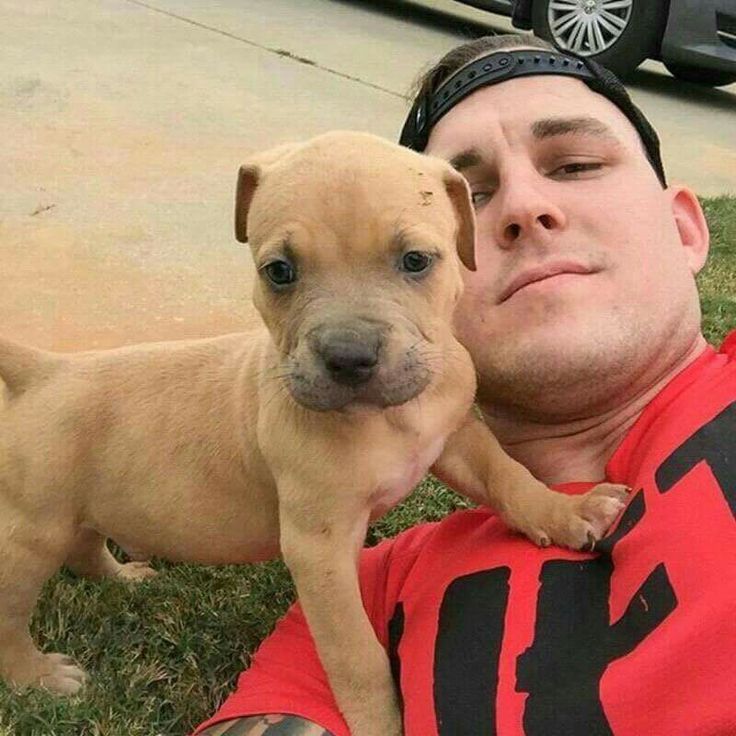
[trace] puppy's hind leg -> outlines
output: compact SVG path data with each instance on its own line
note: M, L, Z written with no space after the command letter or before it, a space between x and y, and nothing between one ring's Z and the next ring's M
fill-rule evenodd
M139 581L152 577L157 574L147 563L140 561L121 563L117 561L107 547L106 538L93 529L85 528L79 528L76 534L72 548L65 561L66 565L78 575L94 579L100 579L106 577L111 577L127 581Z
M83 685L87 675L68 656L55 653L41 653L34 644L29 631L29 622L43 583L56 572L63 562L64 555L72 533L59 529L40 529L30 522L13 519L6 509L0 508L0 675L10 684L17 687L40 686L60 694L76 693Z

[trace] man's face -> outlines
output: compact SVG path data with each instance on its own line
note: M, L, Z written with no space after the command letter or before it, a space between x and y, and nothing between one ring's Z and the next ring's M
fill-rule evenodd
M426 152L448 160L465 175L472 189L477 219L476 272L465 273L466 290L456 318L459 337L472 353L480 375L480 399L496 407L527 411L580 411L610 400L623 383L654 372L699 335L700 313L693 275L702 265L708 244L692 247L691 218L703 220L696 201L686 189L662 189L632 125L614 105L575 79L545 76L516 79L478 90L453 108L433 129Z

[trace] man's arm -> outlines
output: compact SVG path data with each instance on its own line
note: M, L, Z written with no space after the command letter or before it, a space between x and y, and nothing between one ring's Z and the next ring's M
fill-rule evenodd
M200 732L199 736L333 736L331 732L316 724L296 716L271 714L229 720L215 725Z

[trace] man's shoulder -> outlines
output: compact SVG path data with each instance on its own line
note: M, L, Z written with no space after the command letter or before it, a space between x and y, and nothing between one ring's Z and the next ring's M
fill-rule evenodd
M641 482L638 476L660 466L681 447L689 447L688 441L694 437L706 438L710 442L717 442L732 420L736 403L736 331L729 334L718 350L710 346L688 366L668 383L644 410L617 449L607 466L607 475L611 480L631 485Z
M723 353L736 360L736 329L734 329L726 336L721 345L719 352Z

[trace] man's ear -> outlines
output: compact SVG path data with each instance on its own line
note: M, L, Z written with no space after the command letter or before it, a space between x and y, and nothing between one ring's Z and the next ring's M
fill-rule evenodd
M448 165L444 177L445 188L454 208L457 223L456 244L458 256L465 267L472 271L476 271L475 254L475 216L472 204L470 188L464 177Z
M709 229L700 203L696 195L689 188L677 186L671 186L668 191L671 198L671 207L681 244L685 249L688 264L693 274L697 274L703 267L707 259L709 248Z
M266 171L274 164L293 151L297 150L302 144L298 143L286 143L278 146L256 155L240 167L237 182L235 202L235 235L237 240L244 243L248 241L248 231L247 227L248 215L254 194Z

